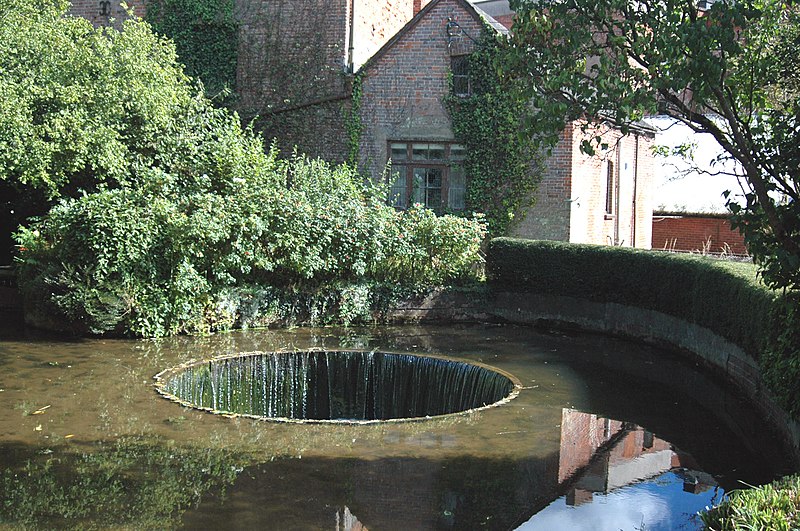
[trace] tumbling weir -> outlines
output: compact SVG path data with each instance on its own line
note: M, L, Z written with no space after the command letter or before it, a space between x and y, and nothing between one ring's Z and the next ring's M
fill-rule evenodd
M438 357L371 351L336 351L304 350L284 352L254 352L188 363L159 373L155 378L157 391L167 398L183 405L215 413L289 422L340 422L363 423L396 420L416 420L492 407L514 399L522 385L511 375L485 365Z

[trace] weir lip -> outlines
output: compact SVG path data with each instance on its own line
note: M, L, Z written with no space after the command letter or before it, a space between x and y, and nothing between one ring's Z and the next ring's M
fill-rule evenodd
M190 362L163 371L154 377L157 392L166 398L185 406L223 415L281 422L356 424L415 421L473 412L504 404L517 396L521 387L519 380L504 371L480 363L430 355L356 350L310 350L243 353Z

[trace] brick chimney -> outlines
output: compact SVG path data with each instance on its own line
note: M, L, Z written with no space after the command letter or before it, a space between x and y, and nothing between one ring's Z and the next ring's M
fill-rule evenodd
M421 8L421 0L413 0L413 14L414 16L420 12Z

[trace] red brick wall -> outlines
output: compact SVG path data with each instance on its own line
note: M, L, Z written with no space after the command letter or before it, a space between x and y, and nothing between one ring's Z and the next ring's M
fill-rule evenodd
M387 141L392 140L413 140L450 141L454 140L449 116L441 101L448 90L448 77L450 69L450 50L456 48L467 53L475 43L464 35L447 47L446 26L449 16L457 21L465 33L477 39L483 26L456 0L441 0L430 11L364 70L361 118L363 125L360 148L360 164L374 178L380 177L387 162Z
M296 145L301 152L335 161L344 160L349 146L344 124L350 111L351 77L348 73L350 38L351 0L270 0L266 1L236 0L236 16L240 23L240 32L237 75L238 108L245 121L258 115L257 125L268 139L277 138L284 152ZM355 27L353 37L355 68L375 51L412 17L412 0L355 0L353 16Z
M718 253L722 252L745 255L747 252L742 235L737 231L732 230L728 220L725 216L669 214L660 215L655 213L653 217L652 245L653 249L661 249L681 251L700 251L705 250L711 253Z
M617 130L603 127L597 131L611 147L607 152L589 156L580 152L580 142L585 136L578 122L566 127L559 142L546 162L545 172L539 187L535 204L523 219L514 226L513 235L520 237L581 243L608 244L649 248L651 242L653 167L650 149L653 139L651 134L635 133L624 138ZM616 190L618 207L612 215L606 215L607 172L609 163L613 165L619 184Z
M91 21L95 26L108 25L112 24L116 27L120 27L123 20L127 18L127 14L121 5L121 0L110 0L108 7L109 16L101 15L101 0L72 0L69 12L73 15L82 17ZM139 17L144 17L146 0L127 0L127 5L134 10L134 14Z
M528 211L523 219L517 221L512 228L512 234L521 237L561 241L570 241L571 206L573 159L573 127L571 123L565 129L558 144L554 147L551 155L545 163L545 171L539 186L534 207Z

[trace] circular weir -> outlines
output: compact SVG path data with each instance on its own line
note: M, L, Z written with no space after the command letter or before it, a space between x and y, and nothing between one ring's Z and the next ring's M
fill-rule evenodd
M368 422L425 418L490 407L512 399L518 392L520 385L512 376L487 366L443 358L394 353L358 351L313 351L257 352L188 363L156 375L156 388L161 395L184 405L217 413L286 421L329 422Z

